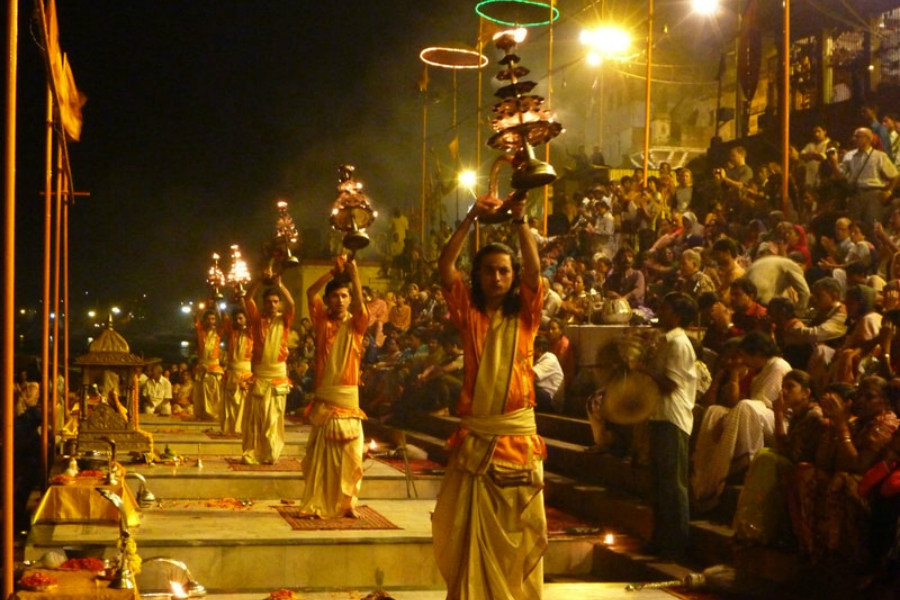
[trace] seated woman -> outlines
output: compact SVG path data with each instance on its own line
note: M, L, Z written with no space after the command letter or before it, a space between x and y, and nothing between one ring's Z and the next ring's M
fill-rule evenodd
M754 456L744 482L733 523L734 536L736 540L769 545L789 542L792 537L787 500L783 492L782 480L796 463L813 461L822 436L828 426L821 409L812 393L810 376L803 370L792 370L783 376L781 393L773 404L775 424L774 447L762 449Z
M839 564L851 566L865 565L869 559L866 543L868 523L868 504L857 492L862 475L879 461L900 424L885 395L886 383L880 376L865 377L851 397L852 387L842 383L831 387L821 396L820 405L830 425L822 437L813 463L799 463L791 474L787 488L792 525L801 552L815 561L827 556Z
M751 332L742 339L740 347L743 362L756 372L751 383L749 397L740 399L738 381L729 379L724 405L711 406L707 410L700 425L692 460L693 468L690 479L691 495L697 509L703 511L716 507L729 473L738 473L745 469L753 455L774 438L774 422L773 403L780 393L784 374L791 370L789 363L779 356L779 349L770 336L760 332Z
M877 311L875 303L875 290L865 285L856 285L847 290L845 302L847 308L849 331L842 345L835 351L833 359L830 364L826 383L837 382L854 383L858 377L858 369L861 357L872 350L876 344L878 335L881 329L882 315Z

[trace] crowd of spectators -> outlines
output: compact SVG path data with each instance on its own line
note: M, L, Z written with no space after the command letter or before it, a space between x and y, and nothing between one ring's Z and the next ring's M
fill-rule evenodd
M900 404L900 341L894 335L900 319L900 204L893 194L899 179L891 157L868 127L856 130L849 152L830 140L822 127L815 130L813 142L793 157L786 203L781 196L783 174L778 164L756 162L740 147L731 148L727 162L698 173L664 164L644 183L641 171L609 181L591 179L556 187L546 229L535 219L530 224L542 256L544 304L543 329L535 344L538 410L584 417L598 379L577 370L575 349L566 336L567 327L604 321L604 306L612 300L626 300L632 309L632 326L652 323L666 293L677 290L693 298L699 308L700 326L693 330L700 372L692 440L691 497L693 513L715 508L727 483L748 481L745 490L779 488L766 502L743 500L735 519L736 536L744 543L793 545L812 561L838 561L880 578L897 575L900 504L900 471L893 471L900 449L897 416ZM371 320L363 366L361 405L373 419L410 419L417 413L450 414L461 384L462 360L458 334L448 327L445 302L434 271L435 248L424 249L411 242L405 259L384 265L391 282L388 292L365 288ZM595 425L595 451L616 451L616 427L599 420ZM481 227L480 243L499 242L515 247L515 237L501 225ZM627 449L639 458L647 449ZM774 455L776 468L763 467Z

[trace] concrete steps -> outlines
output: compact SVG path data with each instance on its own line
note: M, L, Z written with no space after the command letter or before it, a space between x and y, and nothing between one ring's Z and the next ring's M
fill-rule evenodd
M221 509L163 503L163 508L151 508L143 512L141 525L132 531L142 557L164 556L176 558L188 564L194 577L212 591L264 591L282 588L312 588L441 587L442 580L435 564L432 550L430 516L435 500L373 500L363 502L391 520L400 529L295 531L274 509L278 502L259 502L246 509ZM114 526L66 524L39 524L33 528L25 554L25 560L36 560L47 551L73 545L98 544L107 546L107 555L112 555L118 531ZM599 536L553 536L543 565L548 577L589 577L592 571L594 547L599 541Z

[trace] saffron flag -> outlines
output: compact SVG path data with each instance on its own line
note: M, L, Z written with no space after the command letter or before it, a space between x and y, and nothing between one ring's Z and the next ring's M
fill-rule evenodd
M60 121L63 130L69 140L74 141L80 140L82 125L82 113L81 109L85 102L85 98L77 89L71 68L59 45L59 33L55 0L47 0L45 12L45 20L47 36L47 44L46 48L52 81L55 89Z

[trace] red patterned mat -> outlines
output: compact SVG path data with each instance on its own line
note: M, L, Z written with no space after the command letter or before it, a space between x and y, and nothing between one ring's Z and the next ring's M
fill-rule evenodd
M431 460L414 460L409 460L410 470L414 475L443 475L445 471L444 466ZM405 474L405 464L403 459L379 458L377 460Z
M552 507L545 507L548 530L548 535L553 536L592 535L603 535L603 530L595 525L580 518L566 513Z
M363 530L396 529L400 528L375 510L367 506L357 506L357 512L361 515L358 519L346 517L340 518L319 518L302 515L298 507L274 506L276 510L290 525L293 530Z
M224 432L220 430L209 429L204 431L207 436L212 439L242 439L242 433L236 433Z
M302 466L300 461L295 458L281 458L274 464L270 464L248 465L242 464L241 459L237 458L226 458L225 460L231 469L237 471L264 471L274 472L281 471L293 471L298 472L302 471Z

